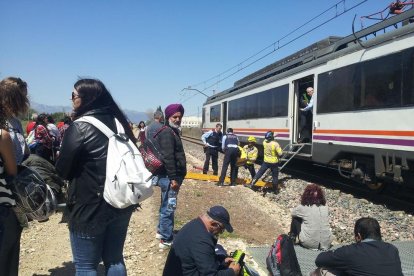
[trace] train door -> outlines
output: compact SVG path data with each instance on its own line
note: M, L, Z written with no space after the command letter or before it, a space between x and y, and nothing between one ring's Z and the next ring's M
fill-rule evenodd
M312 110L306 111L305 112L301 111L301 108L305 108L309 103L311 98L306 91L310 87L314 88L314 75L310 75L300 79L293 81L294 90L293 101L291 102L292 106L292 115L293 119L292 126L292 143L303 143L311 145L313 126L312 128L313 121L313 117Z
M222 118L223 128L223 132L226 133L227 129L227 102L223 102L222 105Z

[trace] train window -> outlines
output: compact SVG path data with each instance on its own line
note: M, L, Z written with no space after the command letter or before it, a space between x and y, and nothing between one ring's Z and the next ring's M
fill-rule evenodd
M405 106L410 105L414 105L414 48L405 51L404 54L403 59L404 63L403 82L403 94L402 105Z
M339 112L344 111L353 110L356 103L359 102L359 95L355 92L360 90L360 66L356 65L351 65L342 68L323 73L318 76L317 105L317 112L322 113Z
M320 74L318 77L317 112L322 114L326 113L348 111L366 109L375 109L401 106L402 100L402 53L397 53L372 60L348 66Z
M377 108L401 106L401 97L402 57L401 53L397 53L363 63L361 83L361 97L360 108Z
M213 105L215 106L210 107L210 122L220 122L221 120L221 105L219 104L217 105Z
M235 120L252 119L274 117L280 117L288 115L288 100L289 86L285 85L275 88L274 88L258 93L244 97L230 101L229 102L228 120Z

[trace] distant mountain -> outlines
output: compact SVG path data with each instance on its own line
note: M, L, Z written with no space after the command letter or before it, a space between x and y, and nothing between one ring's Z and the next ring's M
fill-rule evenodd
M36 103L37 102L31 102L31 108L37 112L40 113L48 113L48 114L60 112L64 112L69 113L72 111L72 107L68 106L54 106ZM144 112L128 110L123 110L126 115L130 121L137 124L141 121L145 121L149 120L148 115Z

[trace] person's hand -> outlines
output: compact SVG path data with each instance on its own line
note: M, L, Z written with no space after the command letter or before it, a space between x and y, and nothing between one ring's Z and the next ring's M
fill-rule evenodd
M231 262L229 266L229 268L233 269L233 270L235 274L235 275L239 275L240 273L241 268L239 263L233 262Z
M236 261L231 257L226 257L224 261L225 265L228 266L233 262Z
M178 192L180 188L180 186L176 180L171 180L170 183L170 185L173 190Z

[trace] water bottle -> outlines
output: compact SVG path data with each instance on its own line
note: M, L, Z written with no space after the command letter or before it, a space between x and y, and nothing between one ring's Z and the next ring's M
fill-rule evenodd
M177 205L177 192L170 188L169 192L168 193L168 203L167 208L170 210L175 210Z

